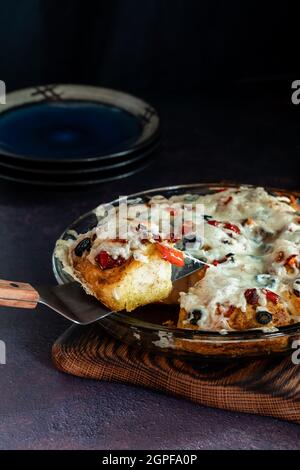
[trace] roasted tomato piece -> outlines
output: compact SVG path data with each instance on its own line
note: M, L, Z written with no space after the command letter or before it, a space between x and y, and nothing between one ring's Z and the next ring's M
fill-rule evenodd
M275 293L267 289L264 289L264 292L266 296L267 300L271 301L272 303L277 304L279 300L279 296Z
M95 258L96 263L97 263L102 270L114 268L115 267L120 266L125 263L126 260L121 256L119 256L115 259L113 259L111 255L105 251L100 251L100 252Z
M184 266L184 254L180 251L168 246L160 244L156 244L162 258L163 259L175 265L180 267Z
M216 226L220 225L220 222L216 220L208 220L207 222L209 225Z
M240 234L240 230L238 226L229 222L225 222L225 223L215 220L208 220L207 223L213 226L218 227L219 225L223 225L225 229L230 230L238 234Z
M297 263L297 253L296 255L292 255L288 257L285 264L291 267L295 266Z
M219 265L220 264L224 263L228 261L234 262L234 253L229 253L222 258L223 259L217 260L218 259L213 260L212 264L215 266Z
M239 227L229 222L224 224L224 228L232 231L238 234L240 234L240 230Z
M257 291L254 287L253 289L247 289L244 294L244 295L246 299L248 304L252 305L256 305L258 304L259 298Z

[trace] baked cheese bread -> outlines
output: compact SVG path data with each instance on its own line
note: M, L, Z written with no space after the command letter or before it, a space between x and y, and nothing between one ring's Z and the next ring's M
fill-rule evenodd
M140 306L163 300L168 296L172 288L171 277L171 264L161 258L161 256L155 244L148 243L143 251L143 255L147 258L147 262L142 262L131 257L121 264L107 269L101 269L98 263L93 263L87 253L80 256L76 256L75 251L71 252L72 264L75 274L82 284L87 288L88 292L92 292L99 300L113 311L120 311L122 310L131 311Z
M57 255L63 263L65 270L81 283L87 293L95 296L104 304L113 311L125 310L130 312L140 306L161 301L168 297L172 289L171 275L172 271L172 264L184 265L183 253L173 248L175 237L160 227L164 215L171 216L168 208L163 209L157 204L155 222L150 224L148 206L144 204L131 204L125 216L121 217L122 208L98 209L99 223L91 230L84 234L72 234L75 240L60 240L57 244Z
M300 207L297 198L267 191L262 188L242 186L232 188L213 190L207 195L181 194L167 198L163 196L155 196L147 201L141 200L129 201L134 213L126 217L126 230L122 230L125 220L118 221L117 233L110 233L112 216L101 205L96 211L99 221L93 229L84 234L75 234L75 240L58 241L57 252L65 268L73 277L81 282L85 289L114 311L126 310L131 311L142 305L157 302L177 303L179 310L178 327L183 329L217 331L224 333L235 330L260 329L268 331L300 321ZM206 267L193 276L184 279L179 290L173 292L171 283L172 263L182 267L183 255L177 249L206 262ZM176 232L177 222L187 211L189 217ZM155 224L149 217L149 207L154 207ZM168 232L164 221L170 222Z

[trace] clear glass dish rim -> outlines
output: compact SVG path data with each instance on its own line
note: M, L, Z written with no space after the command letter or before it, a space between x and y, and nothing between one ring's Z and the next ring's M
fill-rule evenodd
M257 329L238 331L229 331L224 334L217 331L174 328L144 321L124 313L113 312L109 317L110 319L134 329L141 329L154 332L162 332L171 334L174 337L181 337L184 339L192 339L198 338L206 341L210 339L216 342L246 342L256 340L260 341L263 340L289 336L300 332L300 322L290 325L277 328L277 331L265 332L261 329ZM217 189L241 186L252 187L259 187L258 185L229 181L222 181L218 182L192 183L190 184L176 185L154 188L126 195L128 199L145 196L154 193L193 189L199 188L200 189ZM63 274L59 268L55 254L55 250L53 250L52 257L52 267L55 278L59 284L63 284L67 281L63 278ZM81 215L68 227L64 231L59 238L63 238L65 234L84 219L93 214L95 209L102 203L100 203L95 208ZM284 194L300 197L300 190L287 189L264 186L267 191L281 192ZM107 203L111 204L115 204L121 199L117 198Z

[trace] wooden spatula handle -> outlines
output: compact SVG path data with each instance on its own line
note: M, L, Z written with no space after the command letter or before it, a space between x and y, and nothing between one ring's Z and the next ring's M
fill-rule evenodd
M39 295L37 291L29 284L12 281L0 280L0 306L16 307L21 308L35 308L39 299Z

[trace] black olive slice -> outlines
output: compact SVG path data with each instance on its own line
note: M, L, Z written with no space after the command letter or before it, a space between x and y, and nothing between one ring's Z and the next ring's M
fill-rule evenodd
M256 318L257 322L263 325L265 325L271 322L273 317L271 313L267 311L258 311L256 314Z
M191 324L196 326L199 320L201 319L202 315L202 311L198 309L196 309L191 312L190 313L190 318L189 320L190 324Z
M85 238L79 242L74 251L76 256L79 257L81 257L85 251L90 251L91 247L91 239L89 238Z

